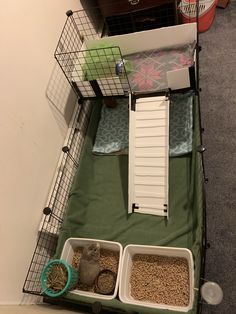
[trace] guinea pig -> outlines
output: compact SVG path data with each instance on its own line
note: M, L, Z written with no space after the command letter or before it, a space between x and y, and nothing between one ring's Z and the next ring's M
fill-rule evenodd
M79 273L79 282L84 285L89 287L93 286L96 279L99 273L100 269L100 262L99 264L100 256L100 247L99 243L93 243L89 244L84 247L82 255L80 259L79 266L78 275Z

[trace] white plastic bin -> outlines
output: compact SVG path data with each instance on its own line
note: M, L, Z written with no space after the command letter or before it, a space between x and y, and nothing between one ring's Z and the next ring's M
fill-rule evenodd
M65 242L62 253L60 258L64 260L70 264L71 265L73 259L74 253L77 249L79 247L83 247L88 244L90 243L97 242L100 244L100 248L114 251L119 252L119 264L118 268L116 284L115 286L114 293L111 295L104 295L87 291L80 290L76 289L71 291L70 293L93 298L98 298L106 300L110 300L116 297L118 290L120 272L121 268L121 264L123 248L121 244L117 242L93 239L81 238L70 238Z
M134 245L129 245L125 247L122 260L122 264L120 277L119 292L119 297L121 301L125 303L130 304L159 309L165 309L186 312L193 308L194 292L194 267L192 254L190 250L183 248L166 247L156 246ZM135 254L154 255L173 257L180 257L184 258L188 261L189 273L189 282L190 292L189 304L186 306L175 306L144 301L135 300L131 295L130 279L132 263L132 259Z

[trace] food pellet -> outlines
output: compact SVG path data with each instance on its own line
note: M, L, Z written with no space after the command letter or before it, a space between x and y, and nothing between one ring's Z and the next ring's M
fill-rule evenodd
M177 306L187 306L189 303L189 272L188 263L185 258L151 255L137 254L132 258L131 277L130 275L131 293L132 297L137 300L163 304Z

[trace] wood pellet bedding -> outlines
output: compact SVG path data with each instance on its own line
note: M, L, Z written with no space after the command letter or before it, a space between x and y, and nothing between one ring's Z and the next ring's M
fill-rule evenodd
M132 263L130 279L131 293L132 297L137 300L176 306L187 306L189 303L190 295L189 272L188 262L185 258L151 255L135 254L132 260Z
M100 271L107 269L111 270L112 271L117 275L118 271L119 261L119 252L101 248L100 251L100 261L99 259L100 267ZM75 250L74 255L72 261L72 267L76 268L77 270L79 266L79 262L82 255L83 249L82 247L79 247ZM78 283L77 288L76 286L77 289L86 291L95 292L95 287L86 287Z

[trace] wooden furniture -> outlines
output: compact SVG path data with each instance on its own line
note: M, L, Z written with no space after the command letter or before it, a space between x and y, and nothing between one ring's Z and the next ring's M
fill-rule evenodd
M178 20L177 5L178 0L108 0L98 0L99 7L107 25L109 35L115 35L138 31L151 29L161 27L172 26L170 25L178 24Z

